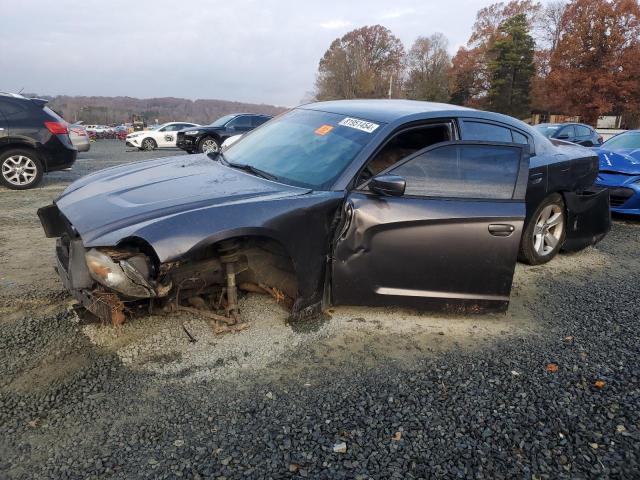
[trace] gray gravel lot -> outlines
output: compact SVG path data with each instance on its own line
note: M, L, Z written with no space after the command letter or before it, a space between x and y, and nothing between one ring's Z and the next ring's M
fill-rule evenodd
M577 254L562 255L546 266L517 268L511 306L505 316L441 317L404 309L333 308L325 319L291 324L282 308L262 296L243 297L241 310L252 326L245 332L217 337L203 320L185 315L138 318L117 329L79 321L68 309L71 301L52 272L53 242L43 236L34 210L55 198L69 182L89 172L118 163L177 154L181 151L127 152L119 141L99 141L79 159L72 172L49 174L41 188L24 192L0 190L0 403L0 478L291 478L597 478L640 478L640 304L639 273L640 221L617 219L609 236L600 245ZM182 324L199 340L189 344ZM334 445L345 442L345 453L334 452Z

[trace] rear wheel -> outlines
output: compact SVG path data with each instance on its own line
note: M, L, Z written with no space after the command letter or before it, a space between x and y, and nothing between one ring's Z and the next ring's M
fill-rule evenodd
M35 152L27 150L17 149L13 149L0 154L0 183L11 189L18 190L24 190L32 188L38 185L42 179L44 169Z
M144 139L141 144L141 149L147 151L151 151L156 149L157 148L157 144L154 139L149 137Z
M550 195L539 205L524 231L521 241L519 257L520 260L531 265L537 265L545 263L555 257L562 247L566 234L566 219L564 202L560 194L555 193Z
M200 152L205 153L215 153L219 151L219 145L215 139L211 137L206 137L200 141L199 148Z

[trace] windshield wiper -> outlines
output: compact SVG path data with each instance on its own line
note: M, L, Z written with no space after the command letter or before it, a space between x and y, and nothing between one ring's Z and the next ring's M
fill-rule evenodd
M228 162L225 160L226 164L231 167L246 171L260 177L273 181L277 180L277 177L267 172L247 164L241 164Z

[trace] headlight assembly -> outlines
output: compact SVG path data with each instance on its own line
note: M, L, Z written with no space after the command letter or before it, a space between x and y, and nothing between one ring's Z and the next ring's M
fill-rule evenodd
M127 296L135 298L147 298L155 296L155 291L143 274L130 263L126 260L121 260L115 261L106 254L95 249L92 249L85 253L85 259L90 274L93 279L99 283Z

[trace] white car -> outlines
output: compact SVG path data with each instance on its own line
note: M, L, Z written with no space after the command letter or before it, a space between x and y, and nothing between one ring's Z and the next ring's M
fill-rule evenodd
M201 126L197 124L186 122L168 122L149 130L139 131L131 133L126 136L126 144L127 146L149 151L158 148L165 148L176 147L177 132L184 129Z
M243 135L241 134L239 135L235 135L230 137L225 140L221 146L221 150L225 150L238 141Z
M109 131L110 131L111 127L106 126L102 125L84 125L85 130L88 132L101 133L105 133Z

